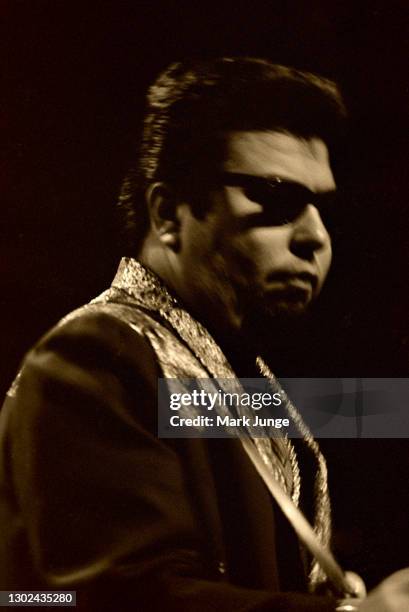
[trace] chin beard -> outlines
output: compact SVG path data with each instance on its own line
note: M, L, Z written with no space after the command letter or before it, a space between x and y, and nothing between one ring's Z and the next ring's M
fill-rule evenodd
M272 339L278 344L285 344L290 337L298 336L305 328L311 318L310 309L310 304L303 301L295 301L291 302L285 301L272 303L266 303L261 300L255 304L253 299L253 306L247 312L243 319L242 332L244 337L261 351L267 345L271 345Z
M259 307L255 310L258 310L258 316L271 319L279 319L283 321L290 319L292 320L301 316L304 316L309 309L309 303L302 300L281 300L283 301L278 301L273 304L265 303L261 303Z

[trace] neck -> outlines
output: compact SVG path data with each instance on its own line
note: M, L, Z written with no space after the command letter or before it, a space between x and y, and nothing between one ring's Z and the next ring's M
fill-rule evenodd
M279 321L269 316L262 317L259 313L243 318L229 316L237 309L231 304L226 304L226 294L221 291L214 291L214 287L209 287L207 291L203 291L203 284L201 294L196 294L177 273L178 268L171 258L158 249L150 247L143 249L137 259L156 274L179 300L182 306L207 329L222 349L236 373L243 377L255 377L260 375L254 371L256 355L266 352L271 353L271 343L275 348L274 352L282 355L284 347L289 336L288 321Z
M186 271L177 256L169 249L165 249L159 244L148 238L138 256L138 260L158 276L192 316L202 323L215 337L227 339L240 333L243 318L238 314L233 290L229 296L224 285L217 286L217 279L210 279L191 268Z

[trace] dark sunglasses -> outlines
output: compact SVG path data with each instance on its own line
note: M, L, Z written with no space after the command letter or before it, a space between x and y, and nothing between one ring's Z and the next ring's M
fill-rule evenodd
M248 199L263 205L263 217L266 223L273 225L283 225L293 222L305 209L307 205L311 204L317 208L325 225L334 211L335 190L323 193L315 193L299 183L290 181L277 177L267 178L248 174L229 172L222 172L219 179L222 185L240 187Z

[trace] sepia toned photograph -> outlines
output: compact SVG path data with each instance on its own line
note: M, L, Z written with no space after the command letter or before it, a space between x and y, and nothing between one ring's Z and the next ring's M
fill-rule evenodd
M0 607L70 607L86 612L146 611L229 612L409 612L409 288L409 141L409 6L402 0L190 2L165 0L148 2L17 0L2 4L3 139L2 179L0 422Z

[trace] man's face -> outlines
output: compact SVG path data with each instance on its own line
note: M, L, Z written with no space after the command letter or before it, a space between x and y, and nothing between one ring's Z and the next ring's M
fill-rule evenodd
M302 313L319 293L329 269L331 260L331 240L314 202L314 195L334 191L335 183L329 163L327 147L322 140L315 138L304 140L290 134L272 131L239 131L226 134L226 156L221 170L223 174L211 190L209 211L204 219L199 219L185 210L180 257L181 268L189 304L197 315L214 327L220 325L239 328L247 317L287 315ZM255 188L248 176L237 179L236 174L272 179L270 185L257 182ZM293 209L294 200L299 198L301 191L304 195L300 207Z

